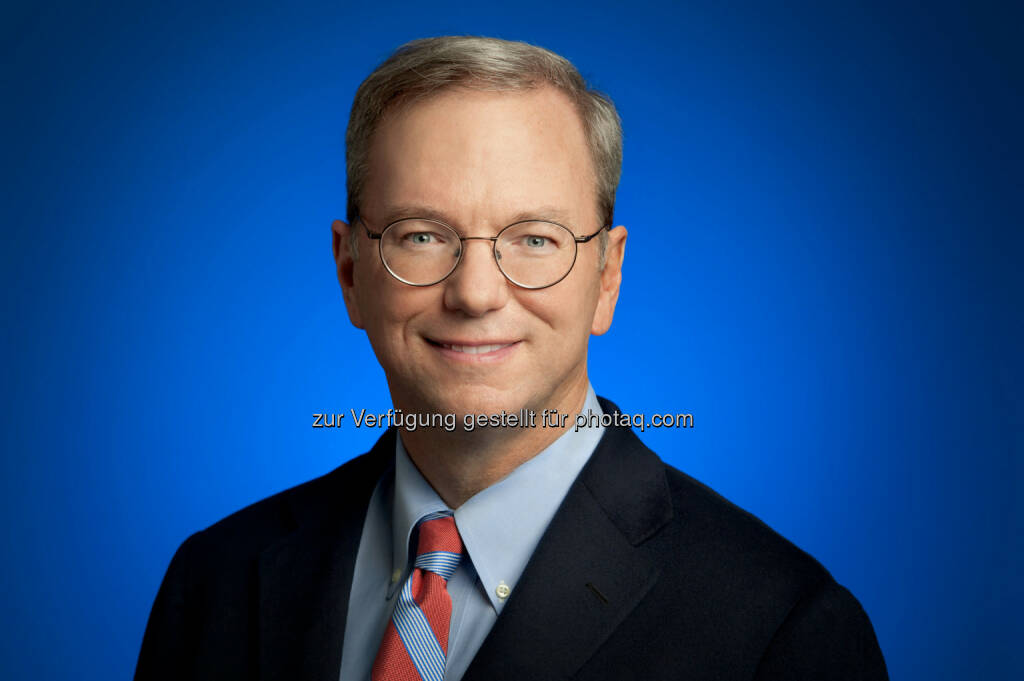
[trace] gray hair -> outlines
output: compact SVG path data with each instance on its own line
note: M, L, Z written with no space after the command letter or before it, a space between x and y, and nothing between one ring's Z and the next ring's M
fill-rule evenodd
M368 172L368 155L372 136L388 111L457 86L488 91L520 91L550 85L567 95L580 116L595 172L598 215L604 225L612 225L616 190L620 179L622 158L622 130L620 120L613 103L607 96L589 87L572 63L551 51L526 43L484 37L462 36L445 36L411 41L401 46L366 78L356 92L346 133L347 217L350 225L357 215ZM602 231L600 239L602 265L608 231Z

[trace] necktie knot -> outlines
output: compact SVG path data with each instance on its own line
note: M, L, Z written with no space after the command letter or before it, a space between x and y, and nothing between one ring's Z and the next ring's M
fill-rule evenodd
M453 516L442 512L427 515L420 521L418 547L414 566L440 575L446 582L451 576L461 560L463 546Z

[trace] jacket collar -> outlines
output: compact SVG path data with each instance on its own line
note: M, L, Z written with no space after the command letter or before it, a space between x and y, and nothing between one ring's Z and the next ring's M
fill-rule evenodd
M518 586L464 676L463 681L500 681L504 679L551 679L572 677L656 582L660 569L642 545L673 518L673 510L663 464L627 427L609 427L585 468L575 481L523 573ZM620 411L612 402L601 399L603 410L611 415Z
M259 561L259 679L336 679L339 672L349 596L362 527L370 496L376 484L393 460L395 431L389 429L378 441L370 452L347 463L327 475L285 493L287 505L297 528L290 534L261 553Z

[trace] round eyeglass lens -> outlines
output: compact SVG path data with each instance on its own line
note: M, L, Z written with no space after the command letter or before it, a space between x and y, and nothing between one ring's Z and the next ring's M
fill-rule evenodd
M380 240L380 251L382 260L393 276L406 283L414 285L429 285L440 281L450 274L458 262L461 244L458 234L442 223L424 219L409 219L396 222L385 229Z
M558 282L566 276L573 266L576 255L576 243L573 234L566 228L554 223L538 221L518 223L507 227L499 234L495 247L495 254L500 268L513 283L526 288L543 288Z

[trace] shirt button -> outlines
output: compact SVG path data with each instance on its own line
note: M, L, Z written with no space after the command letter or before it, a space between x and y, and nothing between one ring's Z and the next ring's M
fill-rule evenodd
M496 594L500 600L505 600L510 594L511 589L508 585L501 581L498 585L495 590Z

